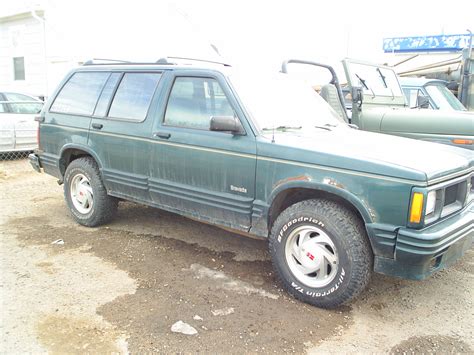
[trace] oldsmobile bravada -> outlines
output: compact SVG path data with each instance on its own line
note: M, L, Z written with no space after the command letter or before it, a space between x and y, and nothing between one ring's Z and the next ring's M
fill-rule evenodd
M329 308L348 302L365 288L373 272L413 279L422 279L459 259L471 245L474 232L473 174L474 156L470 150L393 136L361 131L347 126L317 93L284 74L249 76L220 64L176 65L162 60L156 63L87 64L69 73L46 104L39 117L39 149L29 157L34 168L57 177L64 186L64 196L72 216L79 224L94 227L112 220L121 199L137 202L252 235L268 239L272 262L283 285L294 296L315 306Z

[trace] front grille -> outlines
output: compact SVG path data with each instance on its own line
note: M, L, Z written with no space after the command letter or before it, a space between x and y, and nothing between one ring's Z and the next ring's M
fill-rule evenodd
M449 215L463 208L463 207L467 201L467 197L470 192L468 188L469 184L469 179L465 179L451 185L448 185L442 189L441 193L443 198L442 208L440 218L444 217Z
M461 184L455 184L457 185L449 186L449 187L445 189L445 197L444 206L446 206L456 202L457 198L457 193L460 186L459 185Z

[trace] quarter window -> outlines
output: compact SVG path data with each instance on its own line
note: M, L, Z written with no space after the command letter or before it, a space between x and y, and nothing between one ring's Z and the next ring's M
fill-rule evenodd
M78 72L73 75L60 91L55 100L51 108L51 111L61 113L85 115L92 115L93 112L102 89L110 74L106 72Z
M209 130L211 116L233 116L234 112L229 102L222 89L216 80L211 78L185 77L176 78L169 98L165 116L164 123L171 126Z
M125 73L125 74L117 90L111 106L108 117L117 118L139 121L143 121L146 116L153 96L161 75L160 73Z

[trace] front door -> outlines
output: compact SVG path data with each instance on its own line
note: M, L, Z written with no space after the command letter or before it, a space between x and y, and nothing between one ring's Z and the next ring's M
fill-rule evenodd
M256 146L255 137L224 77L189 71L175 71L169 72L166 79L170 90L163 100L153 132L155 141L153 148L149 182L150 194L153 202L170 210L194 217L198 219L245 231L249 230L251 223L252 206L255 194ZM231 133L209 131L211 116L233 116L239 118L245 130L244 135L235 135Z

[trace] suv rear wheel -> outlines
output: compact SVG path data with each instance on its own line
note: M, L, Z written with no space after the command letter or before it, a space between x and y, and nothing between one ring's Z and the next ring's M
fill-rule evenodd
M99 169L95 161L89 157L82 157L71 162L67 167L64 178L64 189L65 199L70 210L74 218L79 224L91 227L97 226L105 223L111 220L114 216L116 212L118 204L118 200L108 195L102 181Z
M303 301L322 308L334 308L347 302L359 294L369 282L372 270L373 256L362 222L353 212L332 201L326 200L308 200L294 204L281 213L275 222L271 232L269 244L273 264L281 281L290 294Z

